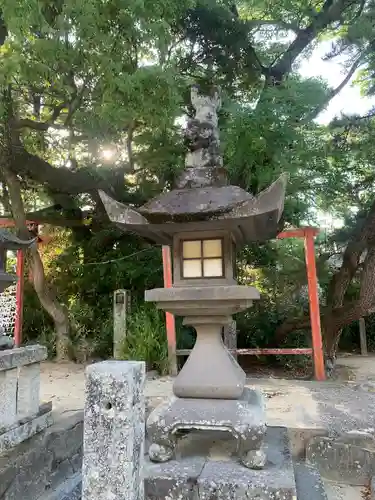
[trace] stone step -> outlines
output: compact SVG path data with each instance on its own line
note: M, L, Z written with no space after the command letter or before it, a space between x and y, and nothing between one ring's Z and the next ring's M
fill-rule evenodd
M261 470L251 470L246 468L236 459L233 447L237 444L233 438L222 433L193 432L181 439L177 459L162 464L152 463L146 456L145 473L145 500L155 500L168 498L190 500L247 500L263 498L290 500L296 500L296 490L293 465L289 447L287 432L285 428L268 427L265 443L268 461L265 468Z
M327 496L321 476L317 468L304 462L294 462L294 474L297 492L297 500L327 500Z
M266 441L268 460L267 468L262 471L248 470L231 456L231 448L235 442L230 436L222 433L190 433L183 438L179 446L177 459L161 464L151 463L146 454L145 474L145 500L171 499L196 500L247 500L263 498L282 498L286 500L328 500L319 471L316 467L301 460L292 461L287 429L269 427ZM63 486L64 495L56 491L54 496L49 496L37 500L81 500L81 484L78 480L68 482Z

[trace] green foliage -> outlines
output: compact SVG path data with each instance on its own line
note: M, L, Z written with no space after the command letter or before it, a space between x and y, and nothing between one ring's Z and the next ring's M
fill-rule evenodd
M166 374L168 371L168 352L165 328L165 321L164 314L157 310L155 306L144 305L137 309L129 316L129 320L127 326L127 334L121 347L121 357L125 360L138 360L145 361L148 370L156 369L160 374Z
M374 2L342 2L343 8L336 20L310 28L307 34L316 33L316 40L292 57L305 29L328 9L331 2L299 0L270 1L247 0L236 3L228 0L65 0L0 0L0 87L10 86L15 115L23 124L15 131L16 145L43 161L33 170L27 161L19 170L27 212L52 203L64 205L66 228L49 233L55 242L42 251L48 281L56 288L59 300L67 306L72 320L71 356L80 361L85 355L102 357L111 356L112 332L112 294L118 287L130 290L136 303L142 304L144 290L162 285L161 249L109 226L94 188L82 188L76 180L70 192L61 192L64 182L52 182L57 171L98 179L116 199L136 207L162 191L170 189L185 160L181 116L191 113L187 88L193 82L221 84L224 96L220 124L225 166L232 182L255 194L265 188L282 173L289 173L288 194L280 227L314 223L318 210L346 219L346 231L318 242L317 251L322 253L346 242L356 220L364 215L373 198L374 117L336 120L328 128L313 121L330 99L333 91L320 79L303 79L297 72L299 63L320 38L332 40L332 56L346 53L349 64L358 59L359 83L367 94L373 91L375 61L373 48ZM250 245L238 255L239 281L256 285L262 293L262 301L238 318L240 347L254 347L272 344L276 328L286 317L304 314L308 306L302 290L306 283L302 242L284 241ZM131 329L123 355L140 357L163 372L165 368L165 338L163 314L140 306L131 318ZM32 291L26 290L25 332L29 339L43 339L52 354L55 348L51 321L41 309ZM192 347L195 334L176 321L179 348ZM333 269L328 263L318 264L324 300ZM272 73L287 52L293 67ZM309 336L300 331L288 344L305 345ZM350 293L358 293L357 281ZM107 149L111 154L109 159L102 153ZM86 220L81 210L90 211ZM298 37L298 43L291 45L291 39ZM1 131L10 124L1 122Z

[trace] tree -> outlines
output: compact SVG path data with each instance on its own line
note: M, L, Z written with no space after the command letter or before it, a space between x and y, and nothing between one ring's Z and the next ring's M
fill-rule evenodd
M53 202L64 211L65 218L76 221L74 230L78 233L90 234L91 229L102 222L104 211L96 191L100 188L123 198L124 174L134 170L133 142L138 129L144 133L160 129L160 136L176 114L179 103L179 93L172 81L175 74L173 67L159 64L144 65L157 47L165 43L169 30L168 21L185 7L183 3L160 2L144 6L113 2L109 4L99 1L77 3L26 1L16 3L6 0L0 2L1 52L0 86L2 94L1 111L1 179L3 183L3 204L11 208L19 231L25 235L25 214L21 194L21 187L30 187L30 181L44 188ZM33 251L31 264L35 287L41 302L54 319L59 340L58 356L66 357L69 327L66 310L53 295L46 282L38 253ZM127 147L127 157L120 157L115 169L98 168L100 149L95 143L124 141ZM81 208L80 193L89 193L93 219L90 227L86 226Z
M370 22L373 3L344 0L328 0L324 2L285 1L275 4L254 0L238 3L216 0L183 1L160 0L156 2L130 3L126 0L91 1L22 0L16 4L11 0L0 0L0 85L3 97L1 115L1 167L5 205L8 194L19 230L24 230L25 213L20 203L19 189L24 196L31 187L44 190L55 205L51 215L44 213L44 221L72 227L75 242L83 246L88 262L92 246L87 242L101 234L108 249L119 235L102 232L108 222L96 190L103 189L121 201L137 205L171 185L183 159L183 145L176 119L189 112L187 88L193 82L221 84L225 93L225 104L221 121L228 170L233 181L256 194L282 171L290 171L291 179L283 224L296 224L307 213L312 197L322 192L320 180L329 168L326 157L327 131L312 120L348 81L358 68L364 71L371 66L369 31L360 37L359 27ZM334 90L319 81L303 81L296 73L298 62L322 36L331 36L335 45L356 55L341 84ZM41 281L43 294L51 299L50 311L58 305ZM106 161L103 154L108 148L113 154L112 161ZM63 338L67 337L68 327L66 320Z

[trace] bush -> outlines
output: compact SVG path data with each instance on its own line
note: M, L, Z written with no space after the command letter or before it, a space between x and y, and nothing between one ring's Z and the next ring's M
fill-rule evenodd
M164 313L158 310L152 305L142 305L129 315L127 326L127 334L121 346L121 359L128 360L136 360L145 361L148 370L154 369L163 375L168 373L168 355L167 340L165 328L165 320Z

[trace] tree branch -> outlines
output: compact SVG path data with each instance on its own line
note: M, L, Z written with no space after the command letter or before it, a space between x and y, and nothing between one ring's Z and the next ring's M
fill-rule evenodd
M80 171L81 170L73 171L66 167L60 167L56 168L46 161L41 158L26 151L22 146L14 147L13 161L11 168L15 173L29 178L47 187L52 191L70 194L77 194L91 191L101 189L108 192L112 192L111 185L99 176L92 172Z
M296 32L294 33L299 33L300 29L298 25L299 24L285 22L281 20L249 20L251 21L247 21L247 25L251 28L251 27L255 27L256 28L260 26L272 26L279 27L286 30Z
M56 124L51 121L41 122L35 120L24 118L26 119L16 119L12 121L11 126L13 130L20 130L24 128L27 128L39 131L46 131L50 128L61 129L65 129L66 127L60 124Z
M362 62L364 54L361 54L355 61L347 74L340 84L329 92L328 96L325 102L314 110L312 114L307 117L306 121L313 120L315 118L325 109L333 98L338 95L341 91L349 82Z
M353 4L354 0L339 0L335 1L331 0L326 0L326 1L322 9L313 18L312 22L306 28L299 30L295 39L284 53L272 67L268 68L269 75L274 79L276 83L280 83L285 76L290 72L293 64L297 58L302 52L314 39L320 32L334 22L340 20L343 13L349 6Z

